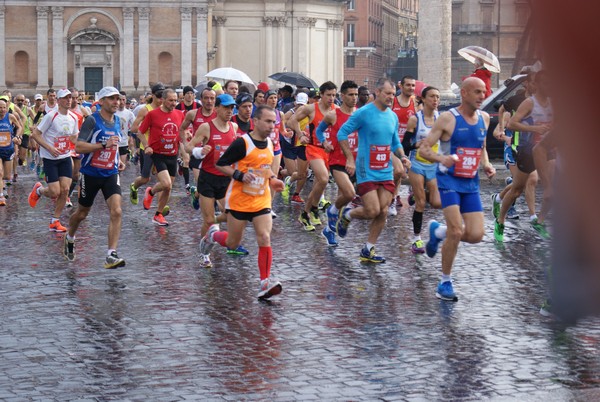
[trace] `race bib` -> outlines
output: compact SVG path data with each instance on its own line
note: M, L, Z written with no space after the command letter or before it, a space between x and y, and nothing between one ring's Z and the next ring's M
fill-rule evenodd
M347 137L348 144L352 153L356 159L358 148L358 136L357 132L352 132L354 133L349 134L348 139Z
M230 146L226 145L215 145L214 154L214 162L216 166L217 162L220 158L225 152L228 148Z
M453 175L456 177L469 178L474 178L477 173L482 153L482 148L470 148L458 147L456 150L456 155L459 157L454 166L454 171Z
M258 169L249 169L248 172L254 174L255 178L252 182L248 183L243 183L242 191L246 194L253 196L260 196L265 194L269 178L270 168L260 168Z
M108 149L96 150L93 155L91 161L91 166L96 168L103 169L107 169L109 170L114 169L116 156L118 149L115 147Z
M407 125L401 124L399 124L398 134L399 136L400 141L402 144L403 138L407 130Z
M385 169L389 166L390 160L390 145L371 145L370 150L370 161L369 165L370 169L377 170Z
M9 147L11 144L11 136L10 132L0 132L0 147Z
M70 152L71 146L70 137L68 136L59 136L55 138L54 142L54 146L60 153L61 154L66 154Z

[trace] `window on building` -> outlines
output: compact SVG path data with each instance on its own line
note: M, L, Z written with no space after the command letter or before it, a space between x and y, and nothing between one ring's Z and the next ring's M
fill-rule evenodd
M355 55L353 54L350 54L346 55L346 68L355 68Z
M355 24L347 24L347 40L348 46L354 46L355 38Z
M15 68L15 83L25 84L29 82L29 57L27 52L23 51L19 51L15 53L15 58L14 62Z
M173 77L173 56L168 52L160 52L158 59L158 80L166 85L172 85Z
M348 10L355 10L355 0L350 0L348 3Z

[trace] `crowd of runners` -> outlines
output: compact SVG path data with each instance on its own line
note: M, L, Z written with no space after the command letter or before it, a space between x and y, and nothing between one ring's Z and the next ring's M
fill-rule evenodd
M479 168L490 178L496 174L485 148L490 117L479 109L487 94L484 82L472 76L461 83L461 105L439 113L440 91L430 86L415 94L415 77L406 76L398 83L382 78L373 93L352 81L323 83L318 89L293 88L288 85L275 91L262 82L254 92L237 82L211 83L198 94L190 85L178 92L157 82L139 103L113 87L103 87L90 105L76 88L49 89L45 97L37 93L31 102L23 95L4 91L0 99L0 206L25 200L8 199L11 185L18 185L18 167L32 169L39 177L27 199L32 209L43 196L55 204L48 230L65 233L62 253L68 261L76 260L76 232L101 191L110 213L105 269L125 266L117 251L121 226L123 188L131 203L153 211L153 224L168 226L169 200L174 186L184 186L190 199L189 214L201 212L202 220L199 265L209 269L215 244L223 247L228 254L249 255L243 244L246 225L252 223L258 245L259 299L267 299L282 292L282 284L271 275L272 251L270 239L273 219L277 217L272 208L273 197L281 197L284 203L303 204L297 223L307 232L318 232L332 248L351 233L353 220L368 220L370 230L357 256L364 263L378 264L387 261L375 248L389 217L395 216L399 207L412 207L413 238L406 246L415 254L435 256L441 245L442 275L434 294L442 300L457 301L451 275L460 242L479 243L484 235L484 214L479 189ZM505 143L504 160L511 174L505 189L493 195L494 239L503 243L505 220L518 218L513 206L517 198L524 192L532 226L543 239L551 238L545 222L549 211L556 157L551 134L552 112L545 72L530 73L523 90L503 103L494 136ZM443 210L444 222L422 223L426 207ZM132 183L121 184L121 171L134 168L139 173ZM545 191L537 214L535 193L539 178ZM330 201L324 197L328 185L337 188L337 197ZM400 185L409 185L409 199L400 199ZM60 222L66 208L74 208L67 221Z

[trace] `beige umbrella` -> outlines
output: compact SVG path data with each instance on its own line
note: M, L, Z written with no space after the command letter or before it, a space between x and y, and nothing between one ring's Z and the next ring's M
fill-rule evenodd
M497 57L493 53L486 49L482 47L476 46L468 46L463 48L458 51L459 55L460 55L468 61L474 64L478 64L476 60L480 60L487 69L492 72L496 73L500 73L501 69Z

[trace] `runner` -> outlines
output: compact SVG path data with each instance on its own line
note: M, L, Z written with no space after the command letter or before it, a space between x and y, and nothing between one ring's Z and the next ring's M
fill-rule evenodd
M346 158L346 170L350 176L356 173L357 187L357 193L362 197L363 205L355 208L345 207L339 212L339 217L332 213L328 218L332 220L337 220L336 229L337 234L342 238L346 236L349 225L352 219L372 220L367 241L361 251L359 260L367 262L380 263L385 262L385 258L376 254L375 244L386 222L388 207L395 194L395 187L393 179L393 168L390 160L392 152L405 164L406 169L410 168L410 162L404 152L398 136L398 119L395 113L390 109L393 104L395 89L394 83L388 79L381 79L377 84L375 101L355 111L345 124L339 130L337 136L341 148ZM348 139L353 131L358 131L358 146L356 162L351 150Z
M427 200L433 208L439 209L441 205L436 176L437 164L431 162L421 156L419 150L422 143L429 133L435 121L439 115L437 111L440 97L439 90L433 87L427 87L422 90L423 109L418 111L415 116L410 116L403 142L405 152L410 151L411 168L409 172L409 179L415 204L412 218L414 234L411 247L412 254L422 254L426 251L420 235L422 227L423 214ZM439 143L435 143L432 149L434 153L438 153Z
M120 126L120 137L118 146L119 148L119 157L124 166L127 167L127 160L130 153L129 149L130 143L130 136L131 128L135 120L135 117L131 111L126 106L127 98L125 92L120 91L117 111L114 113L120 120L119 124Z
M185 131L185 138L181 141L182 146L180 148L178 161L179 167L179 173L184 179L185 188L188 195L191 195L191 190L189 172L189 168L190 156L184 149L185 144L192 138L193 134L187 123ZM185 117L189 111L200 109L202 106L200 102L195 99L196 92L194 88L190 86L185 86L183 89L183 100L177 104L176 109L182 111Z
M72 161L70 157L70 143L75 143L79 132L77 116L69 110L71 102L71 93L67 88L58 90L57 97L57 110L52 110L44 116L42 120L33 131L33 137L40 147L40 154L43 159L43 166L48 187L44 188L39 181L34 185L28 199L30 207L34 208L41 196L56 200L55 210L49 226L49 231L66 232L66 228L62 226L59 219L66 202L72 179Z
M489 115L479 109L485 97L485 84L479 78L469 77L463 81L461 89L461 105L441 114L435 122L428 136L421 144L420 155L431 162L438 162L437 179L446 226L432 220L429 225L430 238L426 245L427 256L434 258L440 242L443 242L442 251L442 277L436 291L436 296L443 300L454 301L458 300L453 288L451 274L453 264L460 241L471 243L480 243L484 234L483 210L479 190L479 179L478 170L481 163L488 177L493 177L495 170L489 161L485 144ZM440 153L434 152L433 147L440 141Z
M285 128L283 120L283 113L277 108L278 98L276 91L269 90L266 94L266 105L276 110L276 122L272 133L271 134L270 138L273 145L273 150L274 156L272 166L272 171L278 175L280 170L282 155L282 151L280 143L280 136L288 136L288 133ZM277 217L276 213L271 209L271 214L273 218ZM275 193L272 193L271 196L274 197Z
M159 194L157 209L153 218L153 222L161 227L169 225L163 214L171 193L177 170L177 158L180 140L179 135L180 127L184 117L179 111L174 110L177 102L177 93L172 89L168 88L163 91L163 101L160 107L148 112L139 128L140 132L150 132L147 140L143 135L140 139L146 154L151 156L152 164L156 167L158 183L151 187L147 186L143 202L144 209L149 210L155 195Z
M32 120L33 120L31 108L26 104L26 98L23 93L18 93L15 98L15 103L16 107L23 112L25 119L21 121L23 128L23 132L21 142L18 147L18 166L27 166L27 155L29 147L29 139L31 134ZM13 175L13 182L17 180L18 174L17 170L15 168Z
M292 183L298 180L299 173L298 172L299 165L298 148L296 144L296 138L291 129L286 128L286 131L290 131L291 135L285 135L281 134L280 139L283 163L286 170L281 172L284 177L284 189L281 194L284 202L289 202L290 191ZM294 104L287 105L291 106L288 111L284 113L283 119L284 127L287 127L287 122L291 116L295 113L297 109L308 103L308 94L300 92L296 95ZM305 172L308 165L307 165L306 161L303 162L304 170ZM308 118L306 118L302 121L308 122ZM303 124L300 124L301 129L304 129Z
M125 260L119 257L116 251L121 230L122 219L121 204L121 192L120 181L118 172L126 167L119 159L118 145L120 136L120 119L115 117L121 95L115 87L104 87L99 92L99 99L100 109L86 119L81 128L75 147L75 151L83 155L81 171L81 189L79 195L79 205L69 220L69 229L64 238L63 254L68 261L75 261L75 234L80 224L88 215L98 192L101 190L108 207L110 219L108 227L108 248L104 268L109 269L125 266Z
M329 154L329 168L338 188L338 196L332 205L327 209L328 225L325 226L321 234L328 240L328 245L334 247L338 245L335 233L339 211L355 197L355 192L353 183L355 176L350 177L346 169L346 159L337 139L337 135L340 129L353 113L354 113L358 98L358 85L353 81L344 81L340 89L342 102L341 107L327 113L317 128L316 133L319 141L323 143L325 149ZM357 133L354 132L349 135L347 140L354 158L356 158L358 143Z
M244 234L247 221L252 222L259 248L258 263L260 276L259 299L267 299L282 292L282 286L280 282L271 277L272 253L270 235L272 227L271 206L271 191L282 191L283 184L271 169L273 156L273 145L269 138L274 128L276 120L275 110L264 105L257 108L254 120L254 131L235 140L216 163L216 168L224 174L232 178L227 190L226 205L228 231L219 231L218 225L212 225L201 241L201 254L207 255L215 243L233 250L239 246Z
M73 205L70 198L72 195L79 182L79 174L82 156L76 153L75 148L75 143L70 143L71 151L71 156L73 163L73 171L72 180L67 199L66 206L70 208L74 206ZM70 87L69 90L72 96L70 110L78 119L78 128L80 129L85 118L90 114L87 109L80 105L78 101L79 99L79 92L75 87Z
M228 214L221 214L215 217L215 200L222 205L231 179L216 168L215 164L232 143L236 136L237 124L231 122L235 101L229 94L222 94L217 97L215 102L217 115L215 119L200 125L193 138L186 146L186 151L192 153L197 159L202 160L201 172L198 181L199 202L203 219L201 233L202 237L207 233L210 227L216 223L225 222ZM201 266L207 268L212 266L209 253L202 253ZM229 253L247 255L248 251L240 245L237 249L228 250Z
M18 118L13 114L8 112L8 103L5 99L0 99L0 178L0 206L6 206L6 197L4 193L4 173L11 170L12 166L12 162L15 155L15 144L17 145L21 143L23 128Z

